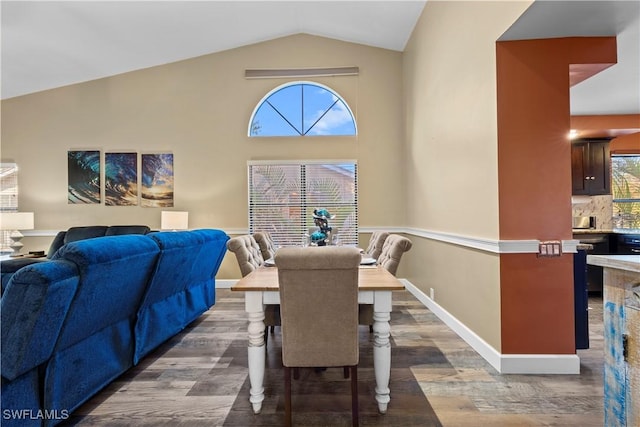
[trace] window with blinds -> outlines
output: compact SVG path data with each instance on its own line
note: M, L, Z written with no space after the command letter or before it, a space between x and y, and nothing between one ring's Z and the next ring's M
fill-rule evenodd
M0 211L7 212L18 212L18 168L16 163L0 163ZM9 236L12 231L0 231L0 246L4 248L10 245L12 241Z
M18 210L18 168L16 163L0 163L0 211L14 212Z
M306 244L309 231L315 227L313 216L314 209L326 209L334 218L329 221L336 244L358 246L357 173L357 162L352 160L347 161L257 161L248 163L249 202L249 232L265 231L269 232L277 246L298 246Z

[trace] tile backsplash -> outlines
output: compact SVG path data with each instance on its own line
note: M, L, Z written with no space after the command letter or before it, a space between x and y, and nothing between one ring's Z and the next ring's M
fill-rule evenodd
M612 213L612 195L603 195L601 196L574 196L572 199L572 210L573 216L596 216L596 229L612 230L613 226Z

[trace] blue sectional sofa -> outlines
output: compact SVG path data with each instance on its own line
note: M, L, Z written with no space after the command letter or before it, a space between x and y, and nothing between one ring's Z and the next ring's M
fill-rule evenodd
M60 248L68 243L81 240L98 237L131 234L146 234L151 231L149 227L145 225L117 225L109 226L96 225L92 226L80 226L72 227L65 231L61 231L57 233L50 246L47 253L46 258L19 257L6 260L0 261L0 273L1 291L3 292L12 275L20 269L28 265L52 259Z
M33 264L16 271L8 282L0 303L2 350L2 426L50 426L60 422L92 396L142 359L145 355L180 331L215 303L215 277L225 253L228 236L221 230L204 229L180 232L160 232L143 235L124 235L95 238L67 243L57 251L50 261Z

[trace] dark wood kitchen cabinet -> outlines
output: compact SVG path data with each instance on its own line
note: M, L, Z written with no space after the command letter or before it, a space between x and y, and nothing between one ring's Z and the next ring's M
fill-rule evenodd
M572 143L571 157L572 159L572 195L598 195L611 194L611 188L610 184L611 178L611 166L609 144L609 139L587 139L583 140L577 140Z

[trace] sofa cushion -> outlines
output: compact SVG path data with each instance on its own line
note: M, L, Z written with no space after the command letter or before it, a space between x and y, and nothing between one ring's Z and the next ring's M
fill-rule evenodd
M33 369L13 380L9 380L4 377L1 378L0 404L2 416L1 427L42 427L42 422L37 416L27 416L31 414L37 414L41 407L39 393L39 377L37 369ZM20 415L13 416L14 412Z
M51 259L57 250L65 244L64 240L66 235L66 231L61 231L57 233L49 247L47 254L47 259Z
M72 242L92 238L105 236L108 226L82 226L80 227L72 227L67 230L64 239L65 244Z
M91 334L120 319L127 317L132 310L139 303L158 256L159 250L152 240L144 236L132 235L123 235L77 241L67 244L59 250L54 259L64 259L77 265L80 275L80 287L70 311L70 316L63 329L63 335L57 347L62 348L71 345L83 336ZM138 288L131 288L135 284Z
M215 276L226 251L226 243L229 238L223 231L208 229L179 232L163 232L153 233L148 236L156 242L161 251L156 268L138 313L135 331L136 349L134 359L135 364L149 352L181 330L212 306L215 302Z
M77 292L64 323L52 357L47 367L44 390L44 405L47 410L73 410L133 365L134 340L133 331L137 310L156 264L159 248L151 238L141 235L123 235L81 240L65 244L53 258L74 262L79 269L80 281Z
M5 287L13 274L20 269L28 265L51 259L55 254L64 244L75 241L98 237L114 235L135 234L146 234L150 232L150 228L145 225L117 225L113 226L92 226L72 227L66 231L61 231L57 233L49 247L46 258L12 258L8 260L3 260L0 264L1 287L0 292L4 292Z
M114 226L89 226L71 227L66 231L62 231L58 233L50 245L47 257L52 258L56 251L65 244L74 241L83 240L88 238L92 238L112 235L135 234L147 234L151 229L145 225L116 225Z
M123 235L130 234L146 234L150 232L150 228L145 225L116 225L112 226L109 226L105 232L105 236Z

